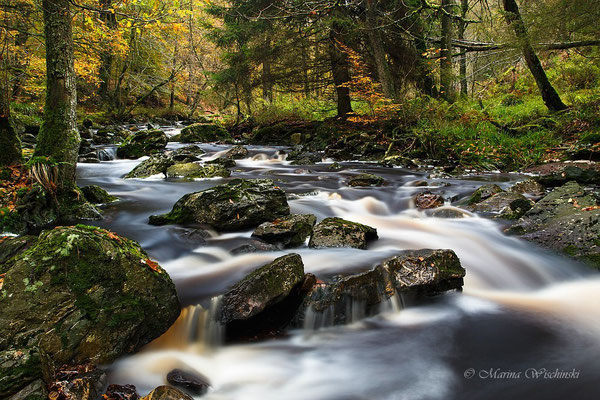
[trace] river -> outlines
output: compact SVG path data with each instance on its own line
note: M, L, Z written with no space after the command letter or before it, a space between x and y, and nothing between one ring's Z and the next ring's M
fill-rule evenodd
M458 201L483 183L492 182L507 187L523 178L515 174L493 174L447 179L428 179L429 188L410 186L413 181L427 178L427 174L357 162L341 163L342 170L332 170L330 161L310 166L292 166L280 153L281 148L250 146L250 158L238 160L231 177L272 179L289 194L292 213L313 213L319 219L336 216L376 227L380 238L366 250L298 248L283 252L231 253L237 248L252 241L250 231L199 236L189 229L175 226L158 227L147 224L149 215L168 212L176 201L185 194L223 183L226 179L188 181L159 179L121 179L141 161L117 160L78 165L79 185L98 184L121 200L105 207L105 219L96 224L135 240L170 273L185 309L172 330L139 352L107 367L110 383L134 384L142 395L165 383L166 374L174 368L192 369L208 377L213 387L202 399L288 400L461 399L600 399L600 339L600 278L579 264L550 253L530 243L502 234L502 222L466 213L465 218L435 218L414 209L410 200L417 191L427 189ZM208 322L212 300L252 270L288 252L300 253L307 271L321 278L364 270L403 249L446 248L455 250L467 272L463 292L444 295L405 309L401 298L386 304L378 315L364 319L358 309L353 324L332 327L321 318L307 318L306 328L261 343L223 346L219 344L219 329ZM373 188L349 188L346 183L350 176L366 171L385 177L387 186ZM229 146L202 144L206 160L217 156ZM170 143L170 149L181 145Z

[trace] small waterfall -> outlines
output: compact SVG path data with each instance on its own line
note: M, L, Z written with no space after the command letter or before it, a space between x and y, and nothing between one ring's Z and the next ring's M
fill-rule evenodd
M102 161L111 161L117 159L116 152L116 147L107 147L105 148L99 149L97 152L99 160Z
M200 305L193 305L183 308L179 317L170 329L162 336L150 344L149 347L163 348L166 346L183 349L192 346L202 351L207 351L218 347L222 345L224 332L223 326L217 321L217 313L221 304L222 296L218 296L211 299L208 309Z

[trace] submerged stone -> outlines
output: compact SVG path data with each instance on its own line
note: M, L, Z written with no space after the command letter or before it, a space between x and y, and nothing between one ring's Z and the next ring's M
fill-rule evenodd
M376 229L365 225L335 217L325 219L315 226L309 242L309 247L314 248L339 247L351 247L361 249L366 249L368 242L378 238Z
M249 180L235 179L225 184L201 191L187 194L177 201L170 213L162 215L150 217L150 224L156 225L175 224L207 224L220 231L232 231L254 227L266 221L271 221L289 214L289 207L284 190L274 185L273 180L263 179L253 179Z

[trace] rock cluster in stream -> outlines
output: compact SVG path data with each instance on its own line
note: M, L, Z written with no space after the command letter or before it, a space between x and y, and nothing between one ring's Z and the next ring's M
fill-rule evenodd
M380 311L382 304L400 296L405 303L415 299L462 288L465 271L455 253L450 250L420 250L416 251L403 251L365 272L340 277L328 282L318 281L313 274L305 274L302 260L299 254L289 254L259 268L252 272L223 295L216 318L225 328L225 341L230 342L256 340L276 335L289 328L302 327L307 315L320 315L327 325L343 324L353 322L355 318L370 316Z
M0 244L0 309L0 398L16 400L36 395L45 399L47 385L57 381L56 390L71 393L79 389L92 393L99 378L92 368L81 368L85 364L106 364L125 354L134 352L166 331L180 314L180 307L174 285L166 272L150 259L137 243L96 227L79 225L74 227L60 227L44 232L38 237L3 238ZM74 384L60 383L72 380L62 376L82 374ZM83 382L94 381L86 390ZM98 398L77 396L65 398Z

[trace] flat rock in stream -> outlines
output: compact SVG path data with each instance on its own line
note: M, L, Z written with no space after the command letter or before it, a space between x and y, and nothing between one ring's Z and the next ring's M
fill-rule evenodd
M415 207L421 210L437 208L444 205L444 199L441 195L435 194L429 191L424 191L415 195L413 199L414 201Z
M372 174L365 173L353 177L348 181L349 186L354 187L382 186L385 181L382 177Z
M369 242L378 238L376 229L369 226L335 217L325 219L315 226L309 242L309 247L314 248L341 247L351 247L361 249L366 249Z
M172 158L162 154L151 156L151 157L143 161L139 164L131 171L127 174L125 176L126 179L137 178L147 178L155 175L162 174L166 175L167 169L171 166L175 164L175 162Z
M529 210L532 208L535 203L524 196L522 194L509 192L500 192L470 207L472 211L481 212L494 213L499 214L498 216L505 219L518 219Z
M600 268L600 210L597 199L594 195L586 191L584 187L575 182L570 182L555 189L535 204L514 226L509 229L510 233L522 234L525 239L535 242L543 246L563 253L585 262L594 267Z
M231 172L227 169L219 165L206 165L204 166L194 162L190 162L188 163L177 163L169 167L166 172L167 178L201 179L199 178L214 178L219 177L224 178L230 176Z
M478 188L470 197L467 204L472 205L478 203L487 199L498 193L505 191L501 187L495 184L486 184Z
M284 247L294 247L301 246L312 234L314 225L316 224L316 217L311 214L291 214L290 216L283 217L271 222L264 223L257 227L252 236L260 239L266 242Z
M339 276L329 283L316 284L306 298L291 326L302 326L307 315L311 314L312 322L319 320L316 327L349 323L380 312L382 304L389 301L398 294L406 301L437 294L450 290L458 290L462 288L465 271L453 250L425 250L404 251L395 256L385 260L379 265L365 272L347 276Z
M19 356L25 348L38 352L43 361L35 362L35 354L31 355L31 365L24 370L18 366L1 372L2 376L15 374L15 368L20 368L26 376L12 381L8 389L0 390L2 397L15 393L41 376L43 362L45 372L54 365L92 363L110 363L122 355L136 351L166 331L179 315L180 307L175 288L167 273L148 257L138 244L100 228L78 225L74 227L60 227L42 233L36 241L18 255L8 259L2 267L4 275L0 295L0 353L13 351Z
M273 181L268 179L253 179L249 180L233 179L228 183L198 192L187 194L176 202L171 212L163 215L151 216L149 223L155 225L178 224L204 224L209 225L219 231L233 231L255 227L264 222L271 221L289 215L290 211L284 191L275 185Z

